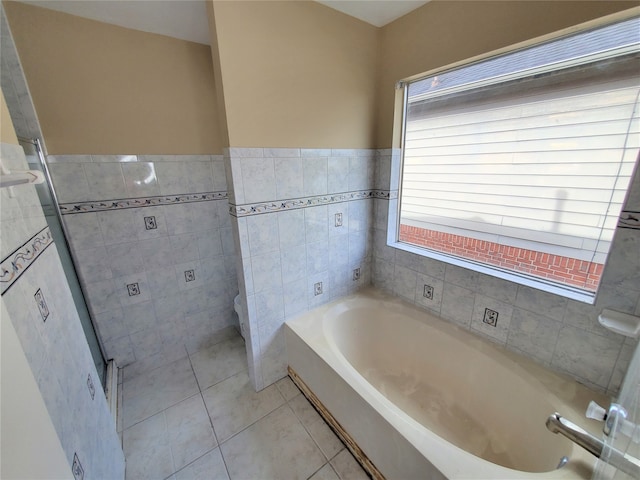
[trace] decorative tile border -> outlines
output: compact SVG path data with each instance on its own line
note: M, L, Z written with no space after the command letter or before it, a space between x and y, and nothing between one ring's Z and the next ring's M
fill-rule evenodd
M619 218L618 225L619 228L640 229L640 212L634 211L622 211Z
M379 190L373 190L373 196L374 198L383 199L389 200L398 198L398 190L383 190L377 189Z
M324 205L371 198L388 199L397 198L398 192L386 190L364 190L357 191L293 199L252 204L238 205L230 204L229 209L230 214L235 217L244 217L253 215L311 207L320 205Z
M8 290L18 279L53 242L53 238L48 226L43 229L0 262L0 294L4 295Z
M227 199L229 194L225 191L214 192L187 194L146 197L101 201L93 201L74 203L59 204L62 215L71 214L118 210L123 209L158 206L210 201Z

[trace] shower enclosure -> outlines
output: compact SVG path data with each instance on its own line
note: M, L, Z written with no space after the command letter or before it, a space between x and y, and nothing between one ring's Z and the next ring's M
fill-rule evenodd
M94 363L102 384L105 388L107 373L107 366L103 348L89 312L84 294L81 288L76 268L65 233L65 229L58 207L55 190L49 174L44 154L38 140L19 138L20 144L24 149L28 164L30 169L42 171L47 182L35 186L42 206L46 220L52 234L75 305L86 338L91 352Z

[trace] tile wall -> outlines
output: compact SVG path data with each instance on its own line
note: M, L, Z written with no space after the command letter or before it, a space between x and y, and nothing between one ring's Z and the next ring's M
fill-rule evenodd
M596 302L593 306L444 263L387 246L387 220L389 215L396 215L399 162L399 151L393 151L393 160L382 152L378 166L386 171L377 176L392 180L392 193L389 199L374 199L375 220L373 238L373 284L395 294L416 305L519 353L532 358L554 370L568 374L593 388L613 394L617 392L637 342L602 328L596 320L603 307L640 316L640 229L618 227ZM640 175L636 175L631 187L625 211L640 212ZM492 326L482 321L487 308L498 313L496 325ZM431 298L425 297L425 284L433 288Z
M108 356L115 359L119 367L132 364L125 372L134 375L183 357L209 343L215 335L234 324L233 299L238 292L235 265L235 255L228 205L226 179L222 156L198 155L145 156L127 155L71 155L47 157L62 214L88 303Z
M284 321L308 310L370 284L374 197L383 194L374 189L376 150L232 148L225 153L230 188L229 199L238 251L239 287L245 308L241 320L246 333L250 375L254 385L258 391L285 376L287 364L282 325Z
M78 317L56 248L47 225L37 194L33 186L13 186L13 194L4 187L0 192L0 250L2 261L0 267L0 284L2 298L19 338L70 466L69 478L74 459L80 464L86 478L124 478L124 459L116 429ZM0 156L8 170L24 170L28 168L22 147L0 143Z

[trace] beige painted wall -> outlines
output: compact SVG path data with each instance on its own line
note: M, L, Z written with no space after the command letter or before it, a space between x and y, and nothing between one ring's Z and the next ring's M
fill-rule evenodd
M393 120L394 85L397 80L633 6L636 2L606 1L433 1L381 29L376 28L311 1L222 2L209 0L210 24L215 20L212 36L214 48L158 35L130 30L14 2L4 3L50 154L98 153L197 154L220 153L224 146L253 147L363 148L391 146ZM217 100L215 82L222 87ZM213 63L220 67L214 77Z
M292 2L282 1L256 2L213 2L230 146L242 147L370 148L374 146L375 90L375 72L379 30L370 25L335 11L315 2L301 1Z
M220 63L220 58L215 17L215 13L213 8L214 0L209 0L207 3L207 11L212 60L214 75L214 80L216 96L217 115L221 142L223 147L229 147L229 136L224 96L224 90L222 82L222 77Z
M200 154L221 153L222 147L219 135L211 55L209 46L119 27L41 8L13 2L4 2L5 9L38 115L49 154Z
M394 84L401 79L495 50L619 11L637 6L639 2L604 1L439 1L435 0L382 28L378 74L377 109L377 147L390 148L393 128Z
M18 144L17 138L4 96L4 95L0 90L0 143L8 143L16 145Z

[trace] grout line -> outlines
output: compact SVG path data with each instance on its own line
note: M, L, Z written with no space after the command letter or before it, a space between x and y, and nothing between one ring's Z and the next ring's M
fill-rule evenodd
M327 461L326 463L330 462L331 459L334 458L346 448L347 448L343 441L337 436L333 430L321 415L317 411L313 404L306 399L301 391L298 395L294 396L291 400L293 400L300 395L308 402L311 407L319 416L321 421L324 425L328 427L342 445L342 449L330 458L324 451L312 434L303 421L300 416L298 416L293 408L290 404L290 400L287 400L287 406L293 411L294 415L298 420L302 426L323 456Z
M210 412L209 412L205 401L201 391L200 395L202 399L205 409L205 411L209 420L209 424L210 424L218 447L221 445L217 434L216 431L215 427L211 418Z
M131 428L147 420L152 417L164 412L168 409L173 407L180 403L189 399L201 393L200 392L196 392L169 405L161 410L154 413L148 416L125 428L123 428L122 433Z
M196 381L196 384L198 388L199 393L202 394L203 391L194 368L191 356L187 350L187 357L193 375Z
M123 377L122 385L125 385L125 383L129 383L134 380L144 375L150 375L155 372L163 368L167 368L170 364L171 365L188 357L188 352L185 346L185 355L168 363L154 368L147 371L143 371L128 379L124 379L124 371L129 365L122 367L123 373L122 377Z
M189 362L199 390L199 394L205 409L214 437L215 438L217 447L221 446L220 445L219 439L217 434L209 411L203 395L203 391L201 387L194 369L190 353L188 356Z
M335 468L333 464L330 463L330 461L327 463L338 479L342 479L342 477ZM343 450L342 451L335 455L332 459L335 459ZM368 476L367 474L367 478L369 478ZM365 473L366 475L366 472Z
M172 472L170 476L169 477L173 476L175 474L176 470L176 464L173 449L171 444L169 441L169 449L171 457L172 467ZM166 408L162 413L164 422L165 432L168 433L168 427L166 415Z
M232 377L237 375L245 371L249 372L248 371L248 365L244 368L224 378L219 380L212 384L207 386L203 389L195 373L195 369L193 368L193 364L191 360L191 355L189 355L189 360L192 367L193 372L196 377L196 381L198 385L200 392L205 393L203 392L227 380ZM223 342L231 340L235 340L232 338L213 344L205 349L200 350L194 354L204 350L209 349L216 345L218 345ZM240 335L237 336L241 338ZM244 366L246 363L243 363ZM244 349L244 344L243 347Z
M287 405L293 413L294 415L317 448L325 460L325 464L330 462L330 460L328 456L321 447L305 424L288 402L287 401ZM340 439L338 438L343 447L340 451L346 448ZM323 418L322 421L326 426L326 423Z
M220 445L219 444L217 448L219 449L221 457L223 461L224 466L227 473L228 478L231 478L230 471L223 453L222 449Z
M311 479L314 475L315 475L326 466L329 462L327 461L322 465L315 471L310 475L307 478L307 480Z
M158 367L155 369L144 373L140 375L142 375L153 372L161 368L165 368L170 365L179 361L188 360L198 388L198 393L202 394L204 392L201 388L191 360L191 356L185 348L186 356L176 360L164 366ZM165 410L174 406L182 401L186 400L194 396L196 393L193 394L174 403L161 410L150 415L125 428L124 425L124 404L126 403L123 398L123 425L122 432L132 427ZM206 388L205 390L226 380L248 369L244 369L239 372L237 372L214 384ZM212 346L217 345L224 341L231 340L234 338L230 339L227 339L200 350L198 352L194 352L194 354L207 349ZM127 400L131 400L140 396L141 395L137 395ZM122 386L124 393L124 382ZM204 403L204 397L202 397L203 401ZM206 409L206 402L205 407ZM215 435L215 428L214 433ZM217 441L217 435L216 438Z
M186 465L177 470L170 475L165 478L164 480L170 479L172 476L184 470L198 461L205 456L209 454L218 448L220 447L216 446L193 460Z
M250 424L244 427L239 431L235 433L229 437L219 444L220 446L226 443L233 438L246 430L254 425L258 422L274 412L285 405L288 406L287 400L282 397L285 401L281 404L276 407L272 410L267 413Z

